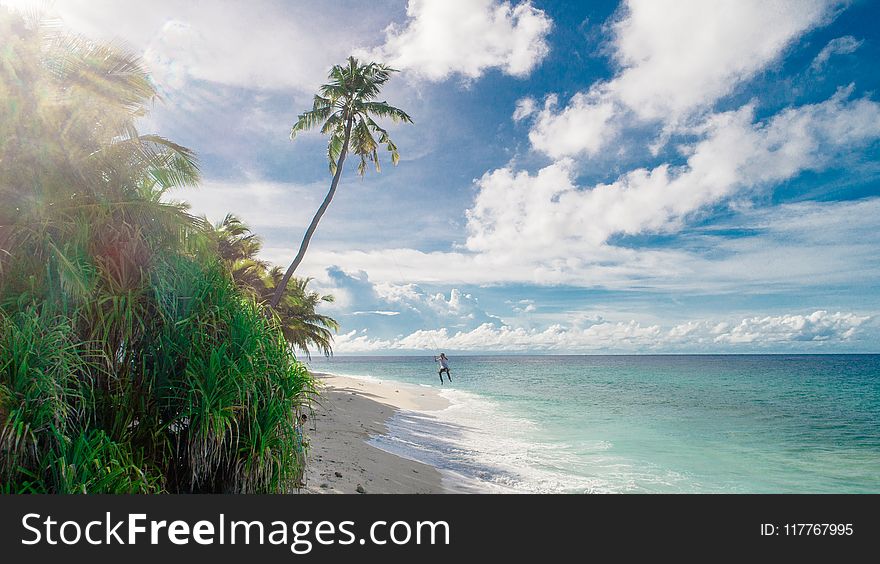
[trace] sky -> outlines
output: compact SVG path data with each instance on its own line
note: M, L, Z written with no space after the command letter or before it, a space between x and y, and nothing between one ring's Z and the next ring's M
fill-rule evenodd
M322 311L340 321L336 354L477 353L797 353L880 352L880 66L880 4L866 0L627 0L616 2L453 0L139 2L110 0L0 0L0 5L48 7L76 31L97 39L116 41L142 54L163 97L139 128L168 137L198 152L203 172L202 187L172 194L215 222L233 211L264 240L263 258L287 266L329 185L325 138L315 131L289 140L289 129L332 67L351 54L398 68L382 97L413 116L415 124L388 124L402 159L360 179L351 164L297 274L313 278L312 287L337 298Z

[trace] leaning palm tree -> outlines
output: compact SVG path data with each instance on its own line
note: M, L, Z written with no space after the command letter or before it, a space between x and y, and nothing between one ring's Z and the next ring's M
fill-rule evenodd
M362 177L365 173L368 161L373 163L379 173L380 167L378 155L379 144L384 144L391 155L392 164L396 165L399 160L398 149L386 131L375 122L373 117L389 118L396 122L412 123L410 116L403 111L384 102L375 101L385 83L396 70L385 65L373 62L363 65L354 57L349 57L347 64L334 66L328 76L330 82L321 86L319 94L314 97L313 109L300 114L291 131L291 140L301 131L309 130L321 124L321 133L330 135L328 146L329 169L333 176L330 189L307 229L297 255L277 285L270 305L275 309L281 300L290 278L302 261L319 222L329 206L336 192L346 156L349 151L361 158L357 171Z

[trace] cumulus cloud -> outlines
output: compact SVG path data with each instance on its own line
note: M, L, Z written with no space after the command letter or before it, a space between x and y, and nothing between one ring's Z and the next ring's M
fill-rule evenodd
M811 65L812 70L821 70L833 55L841 55L850 54L854 52L862 45L863 41L859 40L849 34L848 36L839 37L831 40L819 53L814 59Z
M614 25L616 60L623 70L609 86L624 104L643 118L656 119L669 115L678 116L711 103L730 92L736 84L747 79L776 59L793 40L825 19L830 2L819 0L724 0L709 2L702 0L680 1L639 0L628 2L625 16Z
M534 7L528 2L513 3L494 0L410 0L407 6L407 21L402 25L392 25L387 28L385 44L367 53L400 69L406 69L428 80L439 81L456 74L469 79L476 79L489 69L496 68L509 75L526 76L543 60L549 50L546 37L553 23L543 11Z
M787 180L804 171L825 169L836 155L880 137L880 105L867 99L847 100L849 90L842 90L825 102L786 109L764 122L754 122L754 109L750 104L738 110L713 115L692 131L703 138L682 149L688 156L686 165L679 167L663 164L653 168L632 170L609 184L601 184L585 189L575 183L575 163L568 158L555 162L533 174L508 167L488 172L477 182L478 192L473 206L468 212L468 249L475 252L512 255L520 259L527 257L576 257L591 253L617 234L633 235L678 230L689 216L739 194Z
M530 97L526 97L517 101L514 113L511 118L515 121L520 121L532 115L536 111L537 105L535 99Z
M718 343L769 343L799 341L845 341L851 339L862 325L871 318L864 316L859 316L852 313L830 313L826 311L817 311L809 315L794 315L755 317L744 319L738 324L719 333L713 340Z
M547 257L506 253L426 252L413 249L395 249L364 251L332 251L316 248L308 255L300 271L305 274L320 277L326 264L342 264L349 271L365 270L376 283L391 284L406 280L429 280L436 285L484 285L516 283L621 289L659 291L685 291L690 293L761 292L846 285L872 285L880 275L880 242L863 234L880 231L880 197L844 202L803 202L772 207L742 209L723 221L679 234L676 243L666 248L629 248L606 244L568 257L555 257L549 251ZM289 250L282 250L276 255L265 255L270 260L289 259ZM732 229L749 234L733 238L726 236Z
M336 266L327 269L324 276L315 281L320 292L331 292L336 298L335 302L325 309L342 323L343 327L354 324L371 336L392 336L425 328L447 327L457 330L470 330L486 323L501 323L501 319L486 312L474 295L453 287L448 293L430 292L415 284L373 283L364 271L348 272Z
M809 314L791 314L747 318L737 321L697 320L669 327L654 324L646 325L634 320L613 322L601 321L585 327L553 325L543 329L529 329L486 323L468 331L419 330L395 339L373 339L354 331L342 335L336 340L335 349L341 353L355 353L400 350L410 351L443 349L457 351L526 351L567 352L719 350L737 350L737 346L747 350L794 347L798 350L817 350L826 343L844 344L853 342L865 333L871 316L819 310ZM803 348L812 342L812 348Z
M557 111L558 98L555 94L547 97L544 108L539 113L528 136L534 148L556 159L580 153L594 155L616 136L619 130L616 124L612 122L616 112L616 104L599 89L595 89L588 92L575 94L564 109Z
M524 314L533 313L537 311L537 306L534 300L527 299L523 299L515 302L508 300L506 303L510 304L513 311L519 314Z
M776 60L797 37L828 19L830 8L837 3L830 0L685 0L628 0L611 28L610 50L619 70L612 79L595 83L587 91L575 94L564 108L558 110L553 104L544 107L534 125L529 138L536 149L556 158L584 153L594 155L616 136L628 115L644 121L663 121L671 128L698 112L707 110L718 100Z

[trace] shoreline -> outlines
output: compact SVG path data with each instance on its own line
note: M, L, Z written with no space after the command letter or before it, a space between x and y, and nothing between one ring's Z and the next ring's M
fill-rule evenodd
M450 402L439 395L436 390L401 383L369 380L341 376L320 372L312 372L320 387L320 397L307 423L306 430L310 445L302 493L319 494L354 494L358 493L401 494L429 494L452 493L447 477L435 467L387 452L369 443L370 439L388 433L387 422L393 415L406 411L426 413L446 409Z

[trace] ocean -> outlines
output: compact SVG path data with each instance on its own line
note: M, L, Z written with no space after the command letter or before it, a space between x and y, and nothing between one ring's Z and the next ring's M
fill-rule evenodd
M453 384L441 385L431 356L312 358L312 369L350 376L396 381L436 388L452 404L445 410L428 414L401 413L390 420L388 435L372 438L372 444L387 451L436 466L472 491L571 493L880 493L880 355L680 355L656 356L450 356Z

